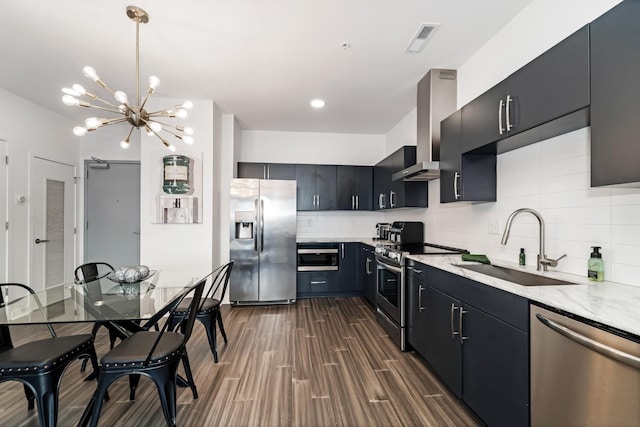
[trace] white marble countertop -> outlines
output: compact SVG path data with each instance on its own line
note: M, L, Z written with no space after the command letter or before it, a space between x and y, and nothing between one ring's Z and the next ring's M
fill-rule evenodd
M582 276L550 271L546 272L539 272L530 266L522 267L517 264L497 261L491 264L517 269L521 269L529 273L538 274L575 283L577 285L537 286L525 286L479 273L456 266L456 264L475 264L461 261L460 255L440 255L436 256L410 255L408 258L476 281L574 314L636 335L640 337L640 287L605 281L601 282L593 282Z

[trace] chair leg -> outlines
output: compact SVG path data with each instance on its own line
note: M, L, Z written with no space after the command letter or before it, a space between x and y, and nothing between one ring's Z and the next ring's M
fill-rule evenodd
M139 374L130 374L129 376L130 394L130 398L128 398L132 401L135 400L135 394L138 384L139 384L140 376Z
M183 353L181 357L189 385L192 391L193 397L194 399L198 399L198 395L196 385L191 371L190 364L187 353L186 348L185 348Z
M37 407L39 423L43 427L55 427L57 423L58 401L58 388L59 380L65 369L57 369L44 375L28 378L24 378L33 389L31 390Z
M33 391L28 385L24 384L23 383L25 395L27 399L28 403L28 409L29 411L34 409L35 407L35 397Z
M156 371L152 378L157 387L163 412L166 422L169 427L176 427L176 384L175 380L177 371L177 362L166 367L160 371Z
M101 323L97 322L95 322L92 328L91 334L92 334L95 339L95 337L99 329L102 325ZM83 359L80 371L85 373L87 363L87 359ZM111 348L113 348L113 344L112 343ZM111 335L111 330L110 332L110 337Z
M216 314L218 325L219 327L225 343L226 345L228 342L227 337L225 332L222 320L222 318L220 310L219 309L215 312L218 314Z
M214 362L218 364L217 344L216 335L216 319L215 314L207 316L199 317L197 319L202 322L205 328L207 335L210 347L214 357Z
M98 385L93 399L92 400L93 407L91 413L90 427L97 427L97 425L103 403L103 400L110 384L121 375L102 374L99 378Z

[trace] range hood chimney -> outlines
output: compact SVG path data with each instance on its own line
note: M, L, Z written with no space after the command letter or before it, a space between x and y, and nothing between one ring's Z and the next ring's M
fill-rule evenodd
M457 110L457 70L441 69L432 69L419 81L417 89L417 145L416 154L417 164L407 168L392 175L392 180L417 181L427 181L438 179L440 175L439 167L440 149L440 122Z

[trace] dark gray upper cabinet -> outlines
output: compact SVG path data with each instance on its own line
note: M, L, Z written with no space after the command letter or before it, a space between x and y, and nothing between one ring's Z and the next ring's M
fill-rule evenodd
M238 165L238 178L268 179L283 180L292 180L296 179L296 164L264 163L239 162Z
M301 211L318 210L335 210L337 206L336 194L336 166L332 165L296 165L297 195L297 210Z
M395 173L415 164L416 162L416 146L403 146L374 166L374 199L373 201L375 210L416 207L428 207L428 182L424 181L401 181L403 180L392 181L391 176Z
M488 202L496 200L496 157L494 153L482 154L462 154L461 127L461 111L459 110L441 122L440 173L440 202L444 203L461 201L472 202Z
M372 198L373 192L373 167L369 166L337 166L337 210L373 210Z
M626 184L626 186L640 186L640 0L625 0L591 24L591 186L597 186Z
M589 105L589 27L585 26L550 49L462 108L462 151L466 152L490 145L496 142L532 129L583 109ZM578 119L565 123L556 124L537 133L530 133L531 139L528 143L547 138L588 124L581 114ZM496 149L499 153L526 145L521 141L516 141L511 147L507 141Z

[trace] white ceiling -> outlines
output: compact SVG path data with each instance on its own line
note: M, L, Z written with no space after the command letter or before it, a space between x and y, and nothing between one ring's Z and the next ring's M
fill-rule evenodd
M225 111L234 114L243 129L264 130L385 134L415 107L416 84L430 68L457 68L532 0L345 0L140 0L133 4L147 10L151 21L140 28L140 72L143 86L152 73L162 80L156 95L183 99L212 99ZM22 1L0 0L0 86L45 107L79 121L87 113L61 104L62 88L78 82L97 93L102 93L81 73L84 65L92 65L103 80L113 88L126 91L132 99L135 95L135 25L124 13L131 1L113 0L34 0ZM422 22L441 24L420 54L403 53ZM320 111L309 108L309 100L315 97L326 99L326 107ZM352 46L346 50L340 46L344 41Z

